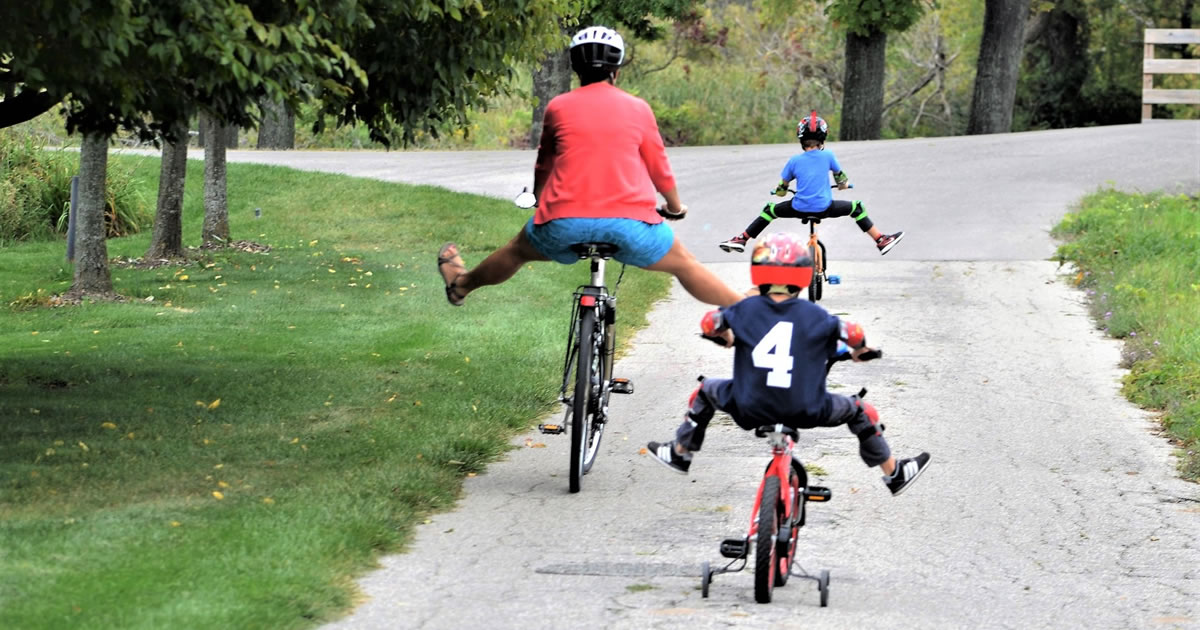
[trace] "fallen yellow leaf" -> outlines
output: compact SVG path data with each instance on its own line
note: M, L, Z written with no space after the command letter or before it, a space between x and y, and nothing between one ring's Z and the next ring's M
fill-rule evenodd
M222 481L218 481L217 484L220 488L228 489L231 486L226 482Z
M219 491L214 491L211 493L214 498L218 500L223 500L224 498L224 494Z
M213 401L207 405L207 409L215 409L219 407L221 402L221 398L218 398Z
M102 428L112 430L117 428L117 424L110 422L105 422L100 425Z
M78 441L78 446L85 452L86 452L90 450L89 448L84 442L80 441L79 443Z
M171 527L180 527L182 524L178 521L171 521L170 524Z
M270 497L264 497L262 500L263 503L267 505L272 505L276 502Z

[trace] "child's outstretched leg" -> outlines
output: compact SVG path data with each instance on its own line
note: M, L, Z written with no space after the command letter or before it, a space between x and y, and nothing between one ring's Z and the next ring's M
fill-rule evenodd
M885 474L882 479L894 496L902 493L916 480L929 464L930 454L923 452L912 458L897 460L891 453L890 448L883 436L884 425L880 422L878 413L871 404L863 401L856 396L852 397L833 395L833 409L830 420L835 421L839 418L846 418L847 428L858 437L860 444L860 457L870 467L879 466Z
M903 231L892 234L884 234L874 225L861 201L834 200L826 212L830 216L850 216L856 223L862 231L872 238L881 254L886 254L905 236Z
M755 238L778 216L775 203L767 203L762 211L742 233L730 239L719 244L720 248L727 252L743 252L749 240Z
M730 379L706 379L692 394L688 402L689 407L684 420L677 429L675 440L661 443L654 441L648 443L647 448L656 461L681 474L687 474L692 460L692 453L700 450L705 436L706 429L716 410L721 408L718 403L722 391L728 391L727 383L731 383Z

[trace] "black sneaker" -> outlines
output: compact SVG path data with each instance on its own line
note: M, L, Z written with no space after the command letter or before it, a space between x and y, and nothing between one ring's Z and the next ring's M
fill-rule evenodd
M882 477L893 496L897 496L906 490L922 473L927 468L931 458L928 453L923 452L915 457L897 461L895 471L891 477Z
M652 441L648 443L647 447L654 460L674 471L680 474L687 474L691 462L690 458L686 458L675 451L675 442L673 441L662 443Z
M901 231L891 235L882 235L876 242L877 247L881 254L883 255L889 252L904 236L905 232Z

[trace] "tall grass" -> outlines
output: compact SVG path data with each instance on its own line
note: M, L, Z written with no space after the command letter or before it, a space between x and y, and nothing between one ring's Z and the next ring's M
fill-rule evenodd
M1086 197L1078 211L1069 213L1055 229L1053 234L1068 241L1059 247L1058 255L1079 267L1078 284L1086 290L1093 315L1108 334L1125 341L1125 365L1131 369L1124 382L1124 393L1137 404L1162 412L1163 423L1182 445L1182 470L1187 477L1200 478L1200 198L1183 196L1141 195L1106 190Z
M79 157L78 152L60 149L46 149L44 137L12 130L0 130L0 242L50 239L66 232L69 214L71 179L78 173ZM134 177L129 167L117 162L110 164L107 175L105 225L109 237L135 233L150 225L152 212L143 190L145 186Z

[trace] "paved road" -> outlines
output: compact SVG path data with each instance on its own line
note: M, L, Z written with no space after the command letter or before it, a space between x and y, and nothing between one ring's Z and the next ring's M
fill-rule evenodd
M422 525L410 553L384 558L381 568L360 580L366 601L332 628L824 628L905 627L940 628L1200 628L1200 488L1176 479L1171 445L1158 434L1154 418L1120 398L1120 346L1098 331L1055 262L1048 230L1081 195L1109 185L1132 190L1200 191L1200 122L1156 122L1140 125L994 136L831 144L883 230L906 229L910 236L883 260L851 224L821 226L842 285L827 289L826 308L864 323L870 340L888 350L883 362L837 367L830 382L848 393L865 384L888 426L887 436L899 454L932 451L936 464L911 491L895 499L857 458L855 438L841 429L810 431L800 445L804 458L821 469L835 499L813 510L798 553L806 567L833 571L830 608L819 608L816 590L803 580L790 583L770 606L754 604L750 573L719 577L708 600L699 595L698 565L718 559L717 542L744 530L757 475L765 461L763 444L727 423L715 425L688 478L672 474L637 453L646 440L670 437L697 374L727 375L731 356L695 339L692 328L704 309L675 287L618 365L618 374L634 379L639 393L614 400L614 420L598 463L579 496L566 493L566 440L532 433L517 438L512 456L467 483L459 507ZM688 246L734 286L745 285L745 262L712 246L748 223L795 145L672 149L671 158L692 213L678 231ZM264 161L510 197L531 179L532 153L233 153L230 159ZM523 448L526 437L547 448Z

